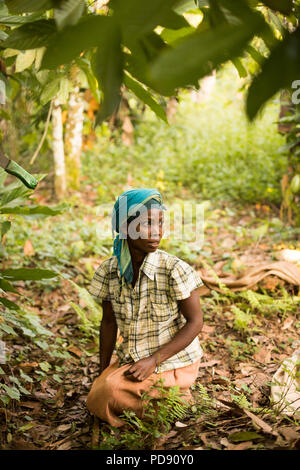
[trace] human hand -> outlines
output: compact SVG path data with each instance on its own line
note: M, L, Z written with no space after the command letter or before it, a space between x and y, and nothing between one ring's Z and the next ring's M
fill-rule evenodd
M129 369L124 372L124 374L128 379L141 382L142 381L149 377L155 370L156 366L156 361L154 357L150 356L148 357L140 360L134 363Z

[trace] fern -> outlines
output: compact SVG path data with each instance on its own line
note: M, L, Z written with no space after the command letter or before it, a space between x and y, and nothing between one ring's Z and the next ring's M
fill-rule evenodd
M233 305L231 309L235 316L234 325L235 328L239 330L246 330L251 322L252 318L250 314L243 311L239 308Z

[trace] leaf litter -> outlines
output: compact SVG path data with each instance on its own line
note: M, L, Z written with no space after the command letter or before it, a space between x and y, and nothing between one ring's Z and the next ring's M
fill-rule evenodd
M246 328L244 323L237 324L230 306L233 300L209 289L200 296L204 317L204 325L200 338L204 351L196 385L192 391L197 407L185 419L176 423L168 434L157 439L154 448L159 449L235 450L256 449L300 449L300 422L280 414L273 413L270 404L270 384L279 364L299 346L299 305L291 312L282 311L260 314L259 309L252 308L251 319ZM24 350L24 339L7 337L5 341L13 364L0 364L6 375L20 377L19 370L34 380L25 384L28 395L23 395L20 401L13 399L0 409L0 444L2 449L43 449L48 450L88 449L97 447L102 429L108 430L109 426L91 416L85 406L86 397L93 381L97 376L98 362L98 347L93 337L81 329L78 316L69 303L70 299L79 305L84 306L76 291L66 279L62 279L60 287L48 292L20 284L18 288L21 293L34 299L34 310L39 314L44 326L51 330L54 335L52 342L58 341L60 354L44 351L27 342ZM261 215L252 208L237 209L228 216L225 205L214 212L223 216L222 226L208 226L206 237L206 254L201 254L194 267L204 269L202 262L209 261L217 273L241 275L245 266L254 266L262 262L272 262L276 244L269 234L265 234L257 243L250 239L236 238L235 228L239 225L255 225ZM299 290L275 276L268 276L252 288L253 292L264 294L277 299L286 296L290 297L299 295ZM84 269L71 264L73 281L82 284L85 274ZM200 398L198 385L204 388L209 398L207 404ZM14 294L9 292L8 299L15 300ZM28 253L31 249L29 241L26 246ZM93 267L99 262L93 258Z

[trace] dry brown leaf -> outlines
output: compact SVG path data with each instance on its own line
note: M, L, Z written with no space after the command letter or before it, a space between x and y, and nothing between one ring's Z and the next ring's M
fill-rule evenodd
M196 446L183 446L185 447L180 447L179 450L206 450L202 447Z
M64 403L64 387L62 386L60 386L54 398L56 402L56 406L59 408L63 407Z
M252 419L253 423L257 425L259 427L265 432L269 434L276 435L277 437L278 433L278 432L273 430L271 426L260 418L248 410L244 409L243 408L244 413Z
M294 322L294 318L288 317L290 318L288 318L285 320L281 329L284 330L288 329L293 323Z
M269 363L271 359L271 350L270 346L266 347L261 347L253 356L256 360L265 364Z
M217 360L210 360L212 361L208 361L206 362L200 363L199 368L210 367L211 367L219 363L221 361Z
M31 241L28 239L27 241L26 239L24 246L23 251L24 249L24 255L29 256L33 256L35 252L34 253L34 249Z
M72 447L72 441L68 441L62 444L58 447L57 446L57 450L70 450Z
M248 363L240 363L239 366L241 372L243 376L248 376L252 373L257 370L256 366L252 364Z
M183 423L179 421L178 420L175 424L176 427L179 428L183 428L188 426L188 425Z
M215 326L211 326L206 324L204 324L202 328L201 332L208 333L213 333L215 330Z
M221 369L219 369L215 368L214 370L218 375L226 377L229 377L230 373L228 371Z
M72 352L74 354L79 357L83 356L82 355L82 351L79 348L75 346L72 346L68 348L68 351Z
M236 444L231 444L228 446L228 450L245 450L249 448L253 445L253 442L251 441L247 441L234 445Z
M300 433L296 431L291 427L287 426L283 426L279 428L278 429L278 430L284 437L287 441L292 441L297 439L300 437Z
M66 431L70 429L71 429L72 425L73 424L61 424L63 425L59 425L56 429L56 430L61 432Z

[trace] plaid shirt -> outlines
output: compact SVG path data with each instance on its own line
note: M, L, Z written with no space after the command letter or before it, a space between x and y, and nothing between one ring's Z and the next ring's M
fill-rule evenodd
M120 366L128 363L135 362L152 354L171 340L174 336L186 323L185 317L181 314L177 300L188 298L193 290L203 285L201 278L191 266L179 258L164 251L158 249L154 252L150 252L146 255L140 268L138 278L133 289L131 284L127 284L121 276L116 256L112 256L102 262L96 271L88 291L98 303L104 300L111 301L117 324L123 339L116 351ZM163 362L156 368L155 373L187 366L197 361L204 354L197 336L187 347Z

